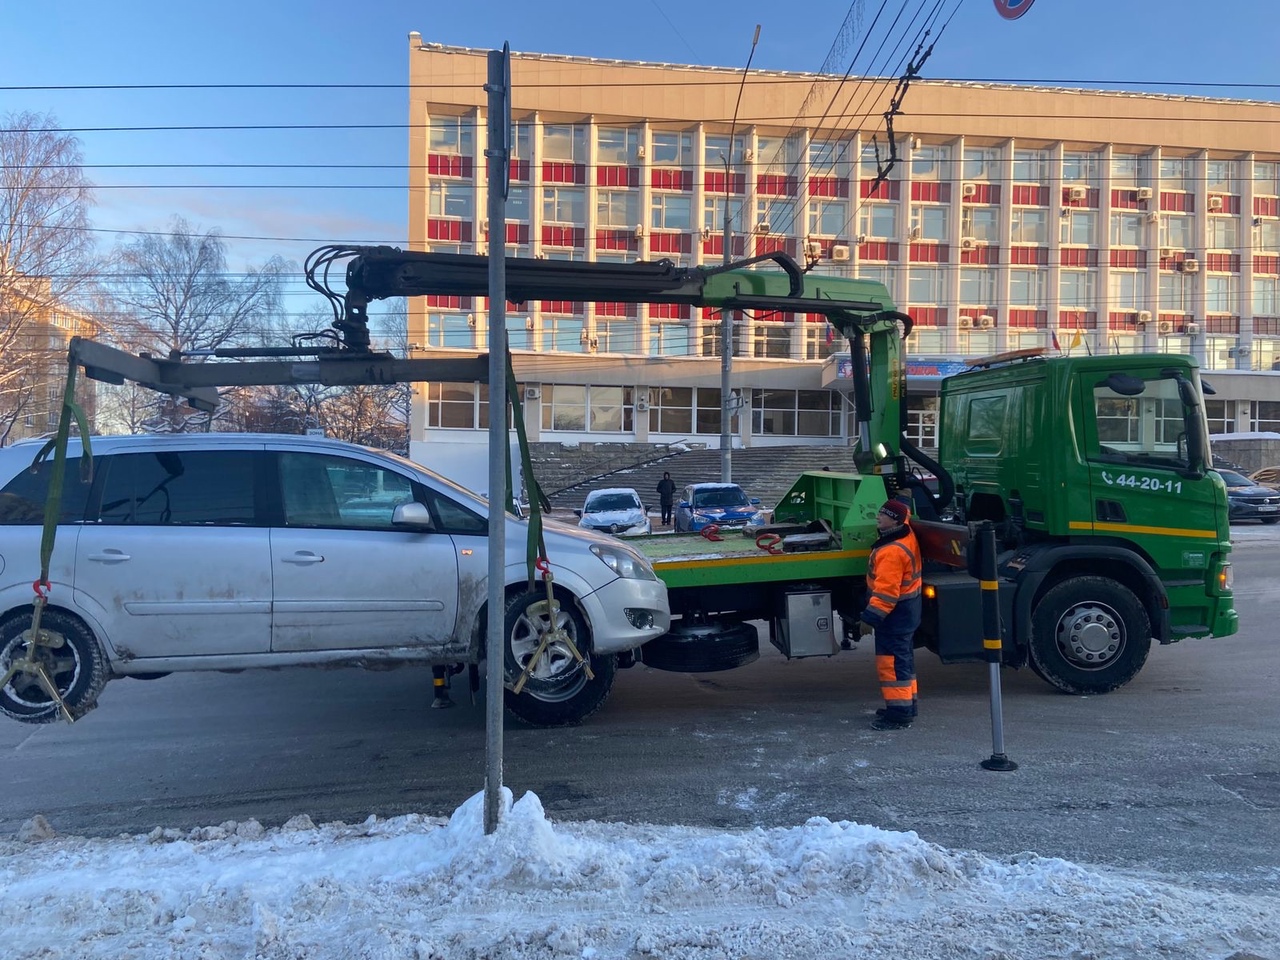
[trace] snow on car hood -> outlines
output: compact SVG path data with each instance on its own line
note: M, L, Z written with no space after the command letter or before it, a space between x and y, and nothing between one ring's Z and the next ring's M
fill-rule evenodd
M613 510L584 513L582 519L583 523L588 523L594 526L611 526L616 524L623 528L643 523L645 516L644 511L638 507L627 510Z

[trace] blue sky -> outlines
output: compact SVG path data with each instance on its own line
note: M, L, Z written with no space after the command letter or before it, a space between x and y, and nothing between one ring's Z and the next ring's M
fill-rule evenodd
M814 72L825 62L849 9L849 2L795 4L741 0L733 4L678 0L642 0L612 5L566 0L558 4L376 0L365 3L224 0L218 3L48 1L6 5L0 87L129 84L403 84L407 78L408 33L417 30L425 41L492 49L509 41L512 50L742 67L757 23L763 27L753 67ZM401 128L381 130L161 131L79 132L89 177L100 186L94 225L107 230L163 229L175 213L199 227L264 240L232 242L233 269L275 254L298 260L319 244L340 241L405 242L407 137ZM922 74L927 77L1053 82L1270 100L1280 99L1280 88L1195 88L1195 84L1275 84L1276 0L1210 4L1180 0L1038 0L1020 21L1002 21L989 0L963 0ZM63 128L241 124L405 124L407 93L390 88L358 90L0 90L0 115L27 110L52 113ZM355 170L243 169L154 170L135 167L145 164L371 164L388 168ZM865 0L865 22L870 22L881 0ZM1178 90L1154 85L1161 81L1187 84Z

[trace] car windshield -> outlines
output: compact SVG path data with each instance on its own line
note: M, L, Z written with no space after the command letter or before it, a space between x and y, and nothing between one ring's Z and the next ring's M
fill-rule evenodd
M1219 469L1219 473L1228 487L1242 487L1255 485L1252 481L1240 474L1233 471Z
M749 506L749 502L745 492L739 487L719 487L695 491L692 503L694 507L713 507L724 508Z
M598 512L628 510L637 508L641 505L635 495L626 493L609 493L595 496L588 499L585 506L586 512Z

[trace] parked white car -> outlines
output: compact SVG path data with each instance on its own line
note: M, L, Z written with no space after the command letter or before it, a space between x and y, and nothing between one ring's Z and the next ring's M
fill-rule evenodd
M637 492L631 488L607 488L590 491L587 495L582 509L576 511L580 527L617 536L637 536L648 535L652 532L650 519Z
M93 438L92 477L81 476L79 443L72 443L50 576L52 586L42 626L55 633L54 645L41 645L38 652L73 714L90 710L107 680L125 676L153 677L176 671L300 665L388 663L475 664L483 660L486 619L488 502L418 465L387 453L321 438L235 434ZM670 620L666 588L640 553L616 540L552 521L546 523L545 542L560 610L556 625L591 662L592 679L557 632L541 656L536 654L551 618L531 605L546 594L527 592L526 521L509 516L506 528L506 704L513 714L537 726L578 722L604 702L621 654L667 632ZM41 525L52 465L29 470L39 443L22 442L0 450L0 676L25 652L40 557ZM0 712L26 722L51 722L59 712L34 675L19 672L0 688ZM536 663L519 696L509 689L534 657Z

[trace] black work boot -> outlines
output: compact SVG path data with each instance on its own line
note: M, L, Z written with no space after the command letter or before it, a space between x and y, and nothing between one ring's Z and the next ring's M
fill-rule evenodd
M904 711L891 710L886 708L882 711L877 711L877 718L870 723L872 729L880 731L905 729L911 725L914 718Z

